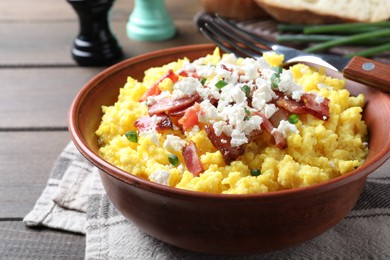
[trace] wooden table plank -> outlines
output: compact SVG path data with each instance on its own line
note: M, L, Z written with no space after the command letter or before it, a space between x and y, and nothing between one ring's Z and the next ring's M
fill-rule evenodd
M51 170L56 159L64 148L70 141L69 133L65 131L57 132L56 131L50 132L16 132L0 132L0 218L22 218L30 211L46 185Z
M51 66L77 66L71 56L70 51L74 37L77 35L77 27L76 23L68 22L54 22L50 23L12 23L4 25L0 24L0 59L0 67ZM181 45L185 45L211 42L198 32L192 21L180 20L176 22L178 32L176 36L170 40L159 42L147 42L131 40L126 36L125 22L116 22L112 23L113 31L123 49L126 58L155 50Z
M57 66L61 65L70 66L74 66L78 65L71 59L70 51L74 38L77 36L79 28L77 16L65 0L59 2L46 0L37 7L34 2L27 2L30 4L25 4L26 0L16 0L14 1L2 1L0 4L0 67L33 66ZM173 39L161 42L148 42L134 41L129 39L126 34L126 24L128 17L132 10L131 1L119 0L115 3L111 16L110 23L112 30L118 41L123 48L125 54L125 58L154 50L180 45L185 45L198 43L209 42L205 37L194 37L194 34L200 35L193 23L193 17L197 12L201 10L199 3L195 1L191 1L187 4L182 1L167 1L167 7L174 20L178 33Z
M63 128L67 126L67 115L70 105L76 94L86 82L103 69L101 68L74 68L48 68L10 69L0 69L0 74L2 94L0 96L0 129L50 127L61 127Z
M27 228L21 221L2 221L0 224L0 258L3 259L66 259L84 259L85 249L85 236L82 235L69 233L58 231L51 229L35 229Z
M6 22L23 21L27 22L36 21L50 21L54 20L58 21L63 20L76 20L77 17L71 5L65 0L56 1L50 0L31 1L21 0L13 0L11 1L0 1L0 21ZM196 12L202 10L202 8L199 0L184 1L166 0L165 4L169 13L174 19L183 18L187 18ZM127 21L129 16L133 10L135 0L116 0L112 6L110 19Z
M46 185L51 170L57 158L70 139L69 134L65 131L68 108L76 93L86 81L104 68L86 68L78 67L71 57L70 50L74 37L78 34L78 20L76 14L66 0L57 1L47 0L36 1L15 0L0 2L0 84L2 91L0 98L0 258L11 259L29 258L34 259L84 259L85 236L47 229L32 229L25 227L21 220L32 208ZM178 30L176 37L165 42L142 42L128 39L126 33L126 23L135 1L116 0L112 9L110 19L111 27L122 47L126 58L147 52L179 45L208 42L206 38L200 36L192 22L194 14L200 10L199 1L186 1L166 0L166 6L174 19ZM58 127L59 131L47 131Z

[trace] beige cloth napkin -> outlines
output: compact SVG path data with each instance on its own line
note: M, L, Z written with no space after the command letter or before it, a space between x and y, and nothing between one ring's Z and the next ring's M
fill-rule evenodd
M83 158L71 142L60 155L52 171L46 187L32 210L24 219L26 226L45 226L57 229L86 234L86 259L218 259L238 260L245 259L385 259L390 259L390 175L379 170L368 177L366 188L354 209L343 221L327 232L301 245L283 250L270 253L245 256L215 256L199 254L174 247L158 240L146 234L116 211L105 193L96 168Z

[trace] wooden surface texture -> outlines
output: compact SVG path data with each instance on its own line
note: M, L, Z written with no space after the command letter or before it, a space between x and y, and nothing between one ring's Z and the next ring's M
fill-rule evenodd
M42 0L38 1L24 0L1 0L0 5L0 181L0 259L83 259L85 251L85 236L43 228L39 229L28 229L22 222L23 217L30 211L44 188L55 161L70 139L67 129L67 115L68 109L76 93L88 80L104 68L100 67L79 67L73 60L70 54L71 43L78 32L78 21L75 13L66 0ZM110 25L124 51L126 58L151 51L175 46L210 42L199 33L193 23L194 15L202 9L198 0L166 0L166 5L175 22L178 32L174 38L163 42L146 42L134 41L127 38L125 28L129 15L133 8L134 0L116 0L111 11ZM390 165L388 161L379 171L388 171Z
M92 77L104 68L100 67L79 67L73 60L70 54L72 42L79 29L77 16L66 0L55 1L51 0L32 1L28 0L15 0L11 1L0 1L0 178L0 259L83 259L85 251L85 236L47 229L29 229L22 223L22 219L32 208L45 186L54 162L70 139L67 129L67 115L68 109L77 91ZM111 10L110 25L122 48L126 58L151 51L175 46L209 42L197 30L193 23L193 16L202 9L198 1L167 0L166 5L175 22L178 32L174 38L163 42L147 42L133 41L127 38L125 29L126 23L133 8L134 1L116 0Z

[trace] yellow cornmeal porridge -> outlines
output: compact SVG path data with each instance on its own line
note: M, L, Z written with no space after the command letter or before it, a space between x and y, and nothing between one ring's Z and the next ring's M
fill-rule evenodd
M307 186L322 182L351 171L363 163L368 151L367 129L361 115L365 101L363 94L353 98L345 88L345 81L329 77L302 64L293 65L288 71L277 67L283 60L283 56L270 54L258 60L237 58L230 54L220 56L218 48L214 53L192 62L184 58L161 67L147 70L142 83L129 77L114 106L103 107L102 121L96 133L99 138L101 156L109 162L130 173L151 181L178 188L204 192L234 194L262 193ZM306 111L311 96L321 112L311 110L307 113L300 110ZM277 114L282 114L282 119L274 120ZM166 121L162 123L161 114ZM285 100L288 106L286 113Z

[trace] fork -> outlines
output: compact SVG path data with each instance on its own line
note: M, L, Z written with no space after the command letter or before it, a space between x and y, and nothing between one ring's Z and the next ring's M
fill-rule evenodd
M200 31L224 51L228 53L233 53L241 57L251 57L256 58L261 57L263 53L272 51L284 55L283 67L300 62L323 67L336 71L342 71L345 78L355 81L380 90L387 93L390 93L390 65L369 59L356 56L351 59L335 55L327 54L311 54L292 48L270 42L246 31L230 21L217 15L211 15L203 12L197 19L197 25Z

